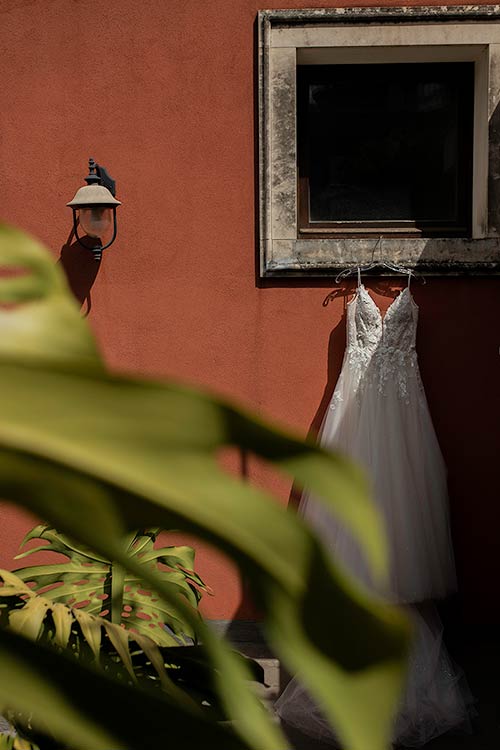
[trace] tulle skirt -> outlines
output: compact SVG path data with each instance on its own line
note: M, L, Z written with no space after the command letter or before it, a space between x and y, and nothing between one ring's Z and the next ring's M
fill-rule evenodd
M432 423L416 361L414 366L402 374L403 379L389 379L381 384L380 376L370 382L370 367L363 380L354 382L355 375L347 367L343 367L332 402L323 422L319 441L325 447L339 451L364 466L372 485L374 499L385 520L390 558L388 590L377 592L392 601L410 603L441 598L456 590L456 574L450 530L445 466ZM300 512L322 538L336 560L344 564L348 571L368 586L373 586L368 566L360 548L347 529L313 497L305 491L300 504Z
M390 559L388 584L384 590L377 589L377 593L394 602L404 603L415 623L415 640L409 666L406 688L395 720L393 740L395 745L418 747L451 729L470 730L472 697L461 669L453 663L443 643L441 622L433 605L415 604L443 597L456 590L456 574L450 530L445 466L432 423L415 356L405 357L402 369L386 366L387 360L379 359L377 353L366 369L350 367L347 352L331 405L321 426L320 441L325 448L339 451L364 466L372 484L373 496L385 522ZM362 550L346 528L316 499L305 491L300 504L300 512L321 538L335 560L363 584L374 590L375 585ZM286 725L326 744L340 747L322 712L295 676L277 701L276 711Z
M475 713L473 699L462 671L452 660L442 640L442 625L434 605L406 607L415 625L415 639L411 655L406 686L395 721L393 739L394 745L413 748L422 746L434 738L451 730L462 732L471 731L471 718ZM276 712L285 725L327 745L341 747L333 729L328 724L321 711L296 676L290 682L275 705Z

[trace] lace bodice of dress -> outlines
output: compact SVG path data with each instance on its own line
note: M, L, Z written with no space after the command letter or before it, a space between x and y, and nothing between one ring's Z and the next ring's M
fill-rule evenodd
M352 374L358 383L366 378L383 392L388 382L396 382L400 397L407 398L407 381L409 377L419 378L415 346L418 315L418 309L412 298L409 288L405 288L394 300L383 318L378 308L365 287L361 284L348 308L347 329L347 345L346 354Z

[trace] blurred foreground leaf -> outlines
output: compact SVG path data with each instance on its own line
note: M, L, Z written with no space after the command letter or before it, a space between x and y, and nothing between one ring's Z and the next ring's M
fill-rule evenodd
M261 490L228 475L217 464L218 450L230 444L255 453L310 488L348 526L365 551L376 576L385 576L386 560L381 522L370 500L361 474L351 463L269 425L222 400L182 386L108 375L88 344L88 331L62 289L64 285L41 248L22 234L18 243L12 229L0 233L0 267L6 246L8 262L26 266L35 277L32 284L6 286L8 302L23 303L1 314L9 317L9 341L0 347L0 495L24 505L57 528L146 580L196 631L217 667L219 696L243 741L253 750L282 750L284 741L243 683L247 671L199 620L196 611L174 586L124 554L122 540L128 531L153 525L179 529L202 537L233 558L241 567L264 614L269 640L291 671L297 671L350 750L387 750L404 671L404 660L408 643L408 625L398 609L371 598L337 569L304 523ZM30 316L39 315L35 340L32 327L23 335ZM208 735L198 740L210 748ZM179 709L180 722L190 718ZM64 298L64 320L58 316ZM72 337L70 350L61 344Z
M159 694L147 692L113 680L40 645L2 629L0 633L0 668L2 675L9 674L9 679L0 679L0 706L16 704L17 709L37 717L36 723L39 730L57 736L71 748L86 750L111 750L123 748L150 750L178 745L197 748L201 737L205 737L206 747L222 747L228 750L241 750L246 747L230 729L204 719L201 712L179 711L177 704L168 701Z

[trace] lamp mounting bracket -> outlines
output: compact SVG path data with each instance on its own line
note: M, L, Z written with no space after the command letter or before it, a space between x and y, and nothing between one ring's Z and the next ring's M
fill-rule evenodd
M116 184L114 179L110 176L105 167L96 163L91 156L89 159L89 174L85 179L88 185L95 184L100 184L107 188L114 198L116 196Z

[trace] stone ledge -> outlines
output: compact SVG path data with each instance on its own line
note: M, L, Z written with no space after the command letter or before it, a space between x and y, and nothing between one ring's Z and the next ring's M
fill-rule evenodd
M260 696L268 705L275 701L280 691L281 675L279 661L272 652L265 640L260 623L256 621L208 621L209 626L222 637L229 641L239 653L256 661L263 668L265 685L259 685L257 689Z

